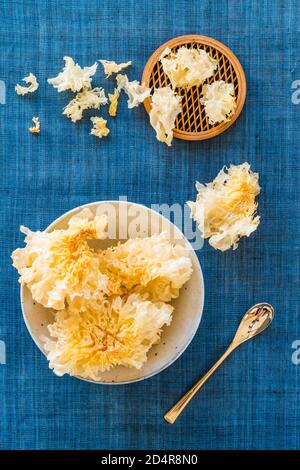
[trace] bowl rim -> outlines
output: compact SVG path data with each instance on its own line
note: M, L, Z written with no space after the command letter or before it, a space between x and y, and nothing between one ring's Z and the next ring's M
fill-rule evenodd
M181 350L177 352L173 358L156 370L143 376L130 380L126 380L118 382L109 382L95 381L91 379L87 379L76 375L69 375L69 377L98 385L124 385L142 381L150 378L158 374L173 364L186 350L194 338L200 325L203 313L205 293L204 280L200 263L195 251L186 237L178 227L168 219L158 212L145 205L129 201L109 200L104 200L102 201L96 201L78 206L64 213L48 225L44 231L48 231L55 227L60 221L85 208L104 204L115 203L139 207L148 211L152 212L156 215L167 221L170 225L175 227L179 232L185 242L190 247L192 259L196 266L200 280L200 288L202 293L200 301L200 307L197 313L198 317L198 321L191 335ZM35 344L42 353L47 358L45 352L37 340L35 335L33 334L26 316L24 301L24 291L26 286L21 285L20 290L20 297L23 320L30 335Z

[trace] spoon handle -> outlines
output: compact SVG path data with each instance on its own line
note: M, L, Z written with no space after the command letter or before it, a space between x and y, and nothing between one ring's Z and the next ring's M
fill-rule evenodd
M235 349L237 345L232 343L231 343L228 348L225 352L220 358L204 376L197 382L195 384L175 405L164 415L164 419L170 424L173 424L184 409L190 401L193 398L203 385L223 362L231 353Z

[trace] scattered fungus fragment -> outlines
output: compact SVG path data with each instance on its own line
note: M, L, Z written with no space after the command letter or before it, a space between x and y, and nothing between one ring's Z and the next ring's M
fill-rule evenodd
M34 125L33 127L29 127L29 129L28 129L30 133L35 134L41 133L40 132L40 124L39 119L38 117L34 117L33 116L32 121Z
M150 122L156 133L156 138L160 141L165 143L169 146L171 145L173 138L173 131L175 124L176 116L181 112L180 97L169 87L163 87L155 90L151 98Z
M203 87L201 103L203 104L210 124L213 125L221 122L228 121L233 114L236 108L236 101L233 84L231 83L226 83L223 81L216 81L211 84L204 85Z
M170 51L170 49L166 49L162 54L160 59L162 64L163 70L170 80L173 88L183 87L184 88L188 88L201 85L206 79L211 77L217 68L217 61L211 57L212 56L202 49L197 49L193 48L189 49L183 45L175 52Z
M108 94L109 99L110 103L109 110L109 115L113 117L115 117L117 113L118 104L119 96L119 92L118 88L115 88L113 94Z
M91 120L93 124L93 127L90 133L90 134L100 138L107 136L109 134L110 130L106 127L107 121L101 117L91 117Z
M117 64L116 62L112 61L103 60L99 60L99 62L103 65L105 76L106 74L106 78L110 77L113 74L118 73L122 70L130 66L132 63L131 61L124 63Z
M251 171L249 163L244 163L240 165L232 165L228 168L223 168L212 182L205 184L196 183L196 188L198 192L196 202L187 202L191 209L191 216L197 223L199 229L202 233L203 238L209 238L210 245L219 250L224 251L232 248L233 250L238 247L238 243L241 237L248 236L257 229L260 219L256 214L257 207L256 198L260 191L258 180L259 174Z
M72 120L72 123L82 119L84 110L91 109L99 109L101 105L107 105L107 100L103 88L95 88L93 89L85 89L77 94L69 103L64 109L63 114Z
M118 91L123 90L127 94L128 98L128 108L133 108L140 105L146 98L150 96L151 90L143 84L141 84L136 80L129 82L127 75L118 74L116 77L118 87Z
M18 84L15 86L15 90L18 95L22 95L23 96L29 93L33 93L34 92L38 89L39 85L36 76L31 73L30 74L22 79L25 83L29 84L29 86L27 87L22 86Z
M71 57L64 56L65 65L62 71L56 77L48 79L48 83L54 87L59 92L70 90L74 92L78 92L84 88L91 88L92 77L96 72L98 65L96 62L91 66L81 68L77 63L76 65L74 61Z

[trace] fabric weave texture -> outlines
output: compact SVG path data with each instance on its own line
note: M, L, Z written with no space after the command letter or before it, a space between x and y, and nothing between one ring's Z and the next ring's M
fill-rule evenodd
M295 0L243 0L172 0L109 1L105 0L0 0L0 79L6 90L6 105L0 100L0 181L1 201L0 340L6 343L7 363L0 366L0 449L300 449L300 367L292 363L292 343L300 337L299 305L300 189L300 107L291 103L292 82L300 78L300 3ZM260 173L261 194L259 198L260 225L256 233L241 242L238 250L222 253L214 251L207 243L198 252L206 285L204 313L198 332L188 349L171 367L147 381L125 386L98 386L69 377L58 378L48 368L47 362L30 338L22 318L17 275L10 262L11 251L24 243L18 227L23 224L34 230L45 228L51 221L72 208L91 201L117 199L121 196L142 204L182 203L195 198L194 181L210 182L223 166L245 162ZM109 120L110 135L101 141L89 135L91 123L88 117L98 113L88 112L83 120L75 125L60 113L72 96L68 93L59 93L45 82L63 67L63 55L70 55L83 66L102 58L122 62L132 60L134 65L128 72L131 79L140 79L145 64L155 49L170 38L191 33L208 35L225 43L239 58L244 68L248 87L245 107L237 122L225 133L210 141L194 142L175 140L171 148L157 142L143 106L128 111L125 96L121 99L117 118ZM258 301L271 302L275 308L275 321L267 331L235 352L195 398L173 427L164 422L163 414L226 349L244 312ZM40 83L39 92L27 97L17 97L13 86L30 72L36 74ZM100 66L93 82L112 92L114 79L105 79ZM27 132L33 116L39 116L42 132L35 137ZM107 108L99 113L106 119Z

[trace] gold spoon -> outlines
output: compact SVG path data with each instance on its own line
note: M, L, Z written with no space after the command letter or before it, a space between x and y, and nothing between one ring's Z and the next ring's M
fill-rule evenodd
M190 401L196 394L208 379L231 353L235 349L241 344L259 334L267 328L273 320L274 314L274 310L273 306L267 303L259 303L249 309L244 316L231 343L226 351L210 370L165 414L164 418L169 424L173 424L178 417Z

